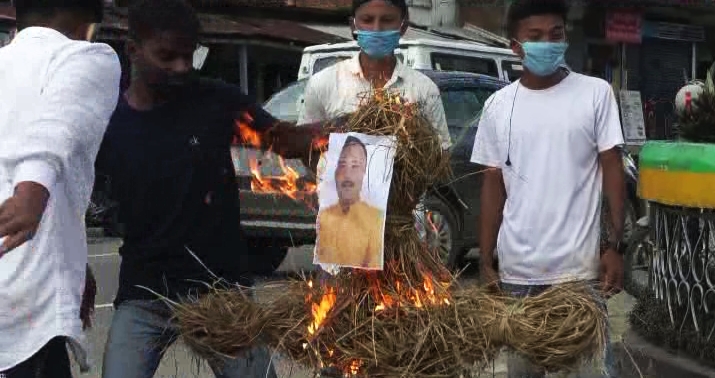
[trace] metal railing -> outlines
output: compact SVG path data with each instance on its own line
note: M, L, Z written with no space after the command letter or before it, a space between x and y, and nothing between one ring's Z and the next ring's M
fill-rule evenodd
M650 263L649 284L653 296L667 305L673 327L682 328L686 322L691 322L697 332L703 337L710 339L715 332L715 325L710 325L715 314L715 210L676 207L650 202L651 236L654 248Z

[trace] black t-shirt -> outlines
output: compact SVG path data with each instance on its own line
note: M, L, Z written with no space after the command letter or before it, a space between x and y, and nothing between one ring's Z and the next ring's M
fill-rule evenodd
M169 102L148 111L138 111L130 107L122 95L108 126L97 160L97 173L110 177L112 197L119 203L119 217L125 228L122 246L119 251L122 258L116 305L125 300L138 299L155 299L156 295L141 286L174 299L206 290L205 283L215 283L215 275L230 283L251 284L252 263L261 251L248 250L241 230L237 183L230 148L234 133L234 120L240 112L248 112L253 119L253 128L261 132L271 126L276 120L233 85L218 81L204 79Z

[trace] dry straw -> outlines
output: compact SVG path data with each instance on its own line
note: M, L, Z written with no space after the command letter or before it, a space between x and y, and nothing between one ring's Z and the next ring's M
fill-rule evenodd
M487 292L479 288L461 289L451 275L419 238L414 227L413 210L423 194L436 183L449 179L449 155L443 152L439 138L419 109L384 91L375 91L365 98L362 105L345 124L332 127L331 131L396 136L397 142L385 232L385 269L379 273L345 268L337 275L315 280L291 282L277 294L260 303L240 289L217 290L194 302L174 304L177 324L185 341L197 355L209 359L219 356L238 356L250 346L265 344L287 355L296 362L314 369L331 366L349 375L374 377L453 378L484 366L505 346L523 354L536 364L550 370L571 369L590 357L600 355L605 341L605 314L593 300L593 291L585 285L574 284L555 287L537 296L519 300ZM315 324L316 312L323 317Z

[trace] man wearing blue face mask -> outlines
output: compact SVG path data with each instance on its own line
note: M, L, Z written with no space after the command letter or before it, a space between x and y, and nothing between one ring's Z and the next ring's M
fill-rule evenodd
M353 16L350 23L353 34L361 50L354 58L338 63L315 74L308 81L304 96L305 106L300 116L298 124L317 122L334 118L356 110L363 94L375 88L384 88L398 93L408 101L418 103L426 114L439 134L445 149L451 145L446 119L438 88L428 77L402 64L394 55L394 50L398 47L401 36L406 32L408 25L408 8L405 0L353 0Z
M619 292L622 286L623 264L620 243L623 227L624 179L619 148L624 143L616 100L610 85L603 80L571 72L564 68L564 55L567 49L565 25L568 8L563 0L516 0L510 7L507 20L513 51L522 57L525 70L521 79L497 92L487 102L478 128L471 161L492 168L485 173L481 195L481 223L480 227L481 277L488 284L493 284L506 294L521 297L539 294L552 285L577 281L593 283L595 299L605 308L605 299ZM545 373L517 355L508 359L508 377L513 378L543 378ZM610 223L613 239L600 242L600 201L603 193L607 198L611 214ZM606 347L605 363L594 372L580 372L608 377L616 376L611 348Z
M350 21L353 34L361 50L354 58L338 63L315 74L308 81L304 95L304 108L299 118L298 124L311 123L328 120L356 111L364 94L376 88L383 88L399 94L407 101L418 104L438 133L444 150L450 146L451 142L443 106L438 88L434 82L423 74L402 64L394 55L394 50L398 47L400 38L406 32L408 25L408 7L405 0L353 0L353 16ZM424 237L425 230L419 221L417 226ZM318 176L325 162L320 160ZM417 218L423 218L423 212L417 212Z

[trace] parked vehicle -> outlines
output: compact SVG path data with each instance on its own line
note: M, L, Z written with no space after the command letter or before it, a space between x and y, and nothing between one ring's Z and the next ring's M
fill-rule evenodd
M630 235L627 244L627 248L624 255L624 291L633 296L639 298L651 294L652 267L651 266L654 253L655 247L651 238L651 221L646 207L646 215L640 218L634 226L633 231Z
M429 70L470 72L500 78L506 81L512 81L519 78L523 70L520 58L513 53L510 49L488 46L474 42L448 41L450 42L427 39L403 40L394 54L410 68ZM360 50L355 41L350 42L311 46L304 49L298 76L299 80L309 77L323 69L342 60L348 59L357 54Z
M123 226L119 220L118 204L110 198L110 182L108 177L98 174L95 179L95 183L85 217L87 227L101 228L105 237L120 237L122 234Z
M454 179L449 182L440 184L429 193L425 203L430 224L428 238L433 247L438 248L443 261L453 267L457 267L470 249L478 246L479 196L482 176L477 173L481 168L469 162L478 123L478 118L485 100L508 82L485 75L460 72L421 71L437 84L440 90L450 132L454 144L451 150ZM241 204L241 224L255 245L271 244L271 259L278 267L289 247L315 243L316 210L302 201L296 201L284 195L251 192L251 161L255 161L263 178L282 174L282 170L277 156L269 152L262 152L234 145L232 149L236 171L239 179ZM302 94L306 83L305 79L290 85L267 101L263 106L278 118L296 121L299 114L298 99ZM632 230L640 211L636 193L637 183L637 171L631 158L624 150L624 166L628 183L628 202L626 208L627 230ZM308 182L316 180L313 174L298 161L286 161L287 166L299 174L301 181ZM313 193L295 193L295 197L303 198L318 204Z

